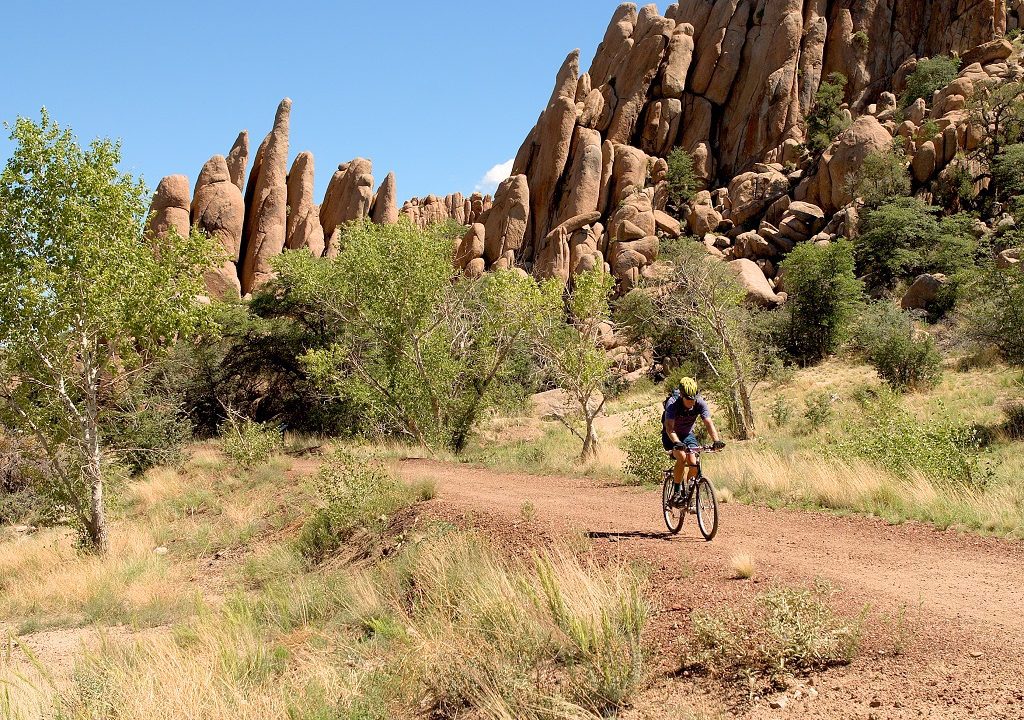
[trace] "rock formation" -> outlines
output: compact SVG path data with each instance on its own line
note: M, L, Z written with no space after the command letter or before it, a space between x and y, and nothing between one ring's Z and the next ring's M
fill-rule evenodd
M245 177L249 156L249 139L247 130L241 130L226 159L231 181L237 186L240 191L244 190Z
M162 238L173 228L180 237L187 237L190 231L190 190L188 180L184 175L171 175L162 179L158 185L151 203L148 230L149 236L156 239Z
M285 248L294 250L306 249L315 257L321 257L325 249L324 232L320 223L318 209L314 203L314 159L312 153L302 152L296 158L287 179L287 193L288 215Z
M204 277L208 291L212 297L224 299L236 299L240 297L241 287L236 264L239 258L245 212L245 208L241 191L233 182L227 160L222 155L215 155L204 166L198 178L191 210L191 224L218 241L224 254L219 266L208 271Z
M271 259L282 252L286 239L287 205L287 167L291 100L286 98L279 105L272 130L258 152L249 183L253 188L252 200L248 207L243 240L242 263L240 276L242 293L247 294L265 284L272 276Z
M396 177L392 171L386 177L374 197L371 215L373 222L380 224L393 224L397 222L399 217L397 205L397 194Z

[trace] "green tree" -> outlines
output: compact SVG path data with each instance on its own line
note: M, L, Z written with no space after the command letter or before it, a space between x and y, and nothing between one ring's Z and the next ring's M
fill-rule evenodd
M941 375L941 357L930 334L916 331L912 316L889 301L882 301L867 308L861 317L856 334L857 345L866 359L876 370L881 378L895 391L922 389L933 385Z
M924 99L926 103L930 104L935 91L944 88L957 77L961 61L957 58L953 58L945 55L940 55L933 58L925 58L918 61L915 70L908 76L906 88L901 98L901 107L907 108L919 98Z
M824 247L811 244L800 244L782 263L785 285L789 298L785 306L786 318L786 342L790 353L803 364L815 363L835 351L848 336L863 294L862 284L854 274L853 247L848 241L841 241Z
M529 342L561 296L553 285L540 286L532 279L512 271L493 273L480 280L457 279L452 267L453 228L440 224L421 230L406 219L391 226L359 221L344 228L339 255L333 260L318 260L303 252L286 253L275 260L278 282L269 291L319 316L329 343L309 349L301 358L304 369L322 390L356 408L363 419L363 428L404 435L427 447L443 446L461 452L481 412L499 399L500 394L518 382L508 382L518 354L529 353Z
M195 297L203 292L202 273L213 261L211 243L199 233L183 239L172 232L155 247L143 235L147 195L145 185L118 171L120 145L101 139L82 149L69 130L60 128L43 109L40 123L19 117L10 133L15 146L0 179L0 374L3 423L32 435L47 461L53 494L77 524L84 545L101 552L107 548L103 479L110 465L113 451L100 431L104 403L121 395L134 374L165 352L173 341L201 328L205 316Z
M843 103L847 78L839 73L832 73L827 80L822 81L816 94L814 104L806 119L807 148L814 154L820 154L850 125L841 108Z
M1024 271L1019 270L1019 265L1001 268L993 260L985 263L961 285L958 319L959 323L968 339L978 343L997 348L1006 360L1015 365L1024 365Z
M850 189L853 196L861 198L867 207L875 208L895 198L910 195L911 183L906 155L899 148L870 153L852 178Z
M1006 197L1018 197L1024 195L1024 143L1015 143L1004 147L995 155L992 165L992 178L1001 196Z
M967 106L971 126L986 129L979 145L969 154L983 169L974 179L976 181L991 177L998 159L1003 153L1004 148L1024 141L1024 82L1003 82L993 79L986 82L977 82ZM994 187L997 191L1001 189L997 181Z
M667 179L669 192L669 198L676 207L681 206L692 198L697 189L698 184L695 173L692 155L681 147L677 147L669 155L667 159L668 169Z
M598 326L610 317L609 296L614 286L614 279L598 269L573 276L573 288L566 298L566 315L548 314L546 326L534 337L534 348L541 365L559 388L569 396L583 421L583 430L578 430L565 418L559 418L582 442L581 461L589 461L598 453L598 440L594 427L595 420L604 408L609 381L611 360L601 344Z

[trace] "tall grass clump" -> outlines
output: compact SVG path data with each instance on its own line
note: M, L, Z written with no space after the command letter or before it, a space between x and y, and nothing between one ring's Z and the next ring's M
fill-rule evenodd
M700 613L695 616L693 645L689 659L697 664L727 675L748 680L752 686L759 682L775 688L785 675L801 671L817 670L850 662L857 652L862 632L863 617L848 618L838 614L831 602L832 588L820 583L811 588L775 588L760 594L749 612L726 609L711 613Z

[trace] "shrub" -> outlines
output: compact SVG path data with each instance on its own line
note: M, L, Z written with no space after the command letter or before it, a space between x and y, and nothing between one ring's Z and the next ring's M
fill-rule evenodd
M792 411L788 402L784 396L778 394L772 402L769 408L769 412L772 423L774 427L779 428L783 427L789 422Z
M667 465L666 454L661 440L660 421L649 417L639 417L632 423L621 445L625 453L623 469L627 477L633 484L656 483L661 481L662 472Z
M810 396L806 399L804 417L808 422L809 426L812 431L818 430L831 422L834 414L832 404L833 403L831 395L827 392L821 391Z
M927 58L919 60L914 71L908 76L906 89L901 98L901 107L907 108L919 98L924 99L926 103L930 104L935 91L942 89L957 77L961 61L957 58L940 55L933 58Z
M322 466L315 477L315 486L319 499L319 507L306 522L297 541L298 552L310 563L318 563L359 530L375 534L382 530L388 517L411 502L410 492L379 464L359 457L349 450L340 449Z
M884 150L870 153L851 179L850 189L853 196L862 198L866 206L872 208L877 207L894 198L911 195L911 183L907 159L904 153L898 150Z
M669 155L667 159L668 167L668 173L667 177L669 194L669 198L677 207L682 205L692 198L698 186L692 156L683 147L677 147Z
M907 477L914 472L919 472L933 479L954 487L983 488L991 480L993 469L983 456L983 449L989 438L979 427L942 417L930 422L923 422L901 407L896 395L886 389L879 392L864 393L858 398L862 411L856 418L848 420L834 443L829 445L829 450L841 458L857 458L872 461L898 476Z
M1024 366L1024 272L1017 265L1001 269L993 262L988 262L965 280L960 291L961 311L958 316L959 323L968 339L996 348L1008 363Z
M925 266L924 253L935 243L939 233L938 221L935 216L939 210L929 206L917 198L902 198L884 204L876 209L865 214L855 248L857 271L871 289L887 289L892 287L897 279L922 272Z
M879 302L863 315L857 333L858 344L867 360L890 387L897 391L920 389L934 385L941 373L941 357L930 334L915 332L912 316L888 302Z
M1004 403L1001 408L1006 418L1002 427L1004 433L1010 438L1015 440L1024 439L1024 400L1012 400Z
M846 338L862 295L862 286L854 274L853 248L848 242L842 241L823 247L808 243L798 246L782 264L789 300L786 305L787 333L786 342L789 353L804 364L816 362L835 351Z
M175 398L157 393L149 396L130 397L105 410L102 419L103 432L118 458L132 474L140 474L157 465L179 462L184 457L184 446L193 438L192 425Z
M837 665L847 664L857 653L862 632L863 618L844 618L837 613L829 601L833 591L828 585L820 583L812 588L776 588L758 595L752 614L742 614L734 610L722 610L715 613L699 613L695 615L692 660L711 669L723 671L737 678L762 679L772 686L779 686L785 675L801 670L818 670Z
M231 458L238 467L248 469L265 462L280 448L282 440L279 428L255 422L247 418L239 418L232 415L222 428L221 439L223 451Z
M992 167L992 178L998 189L1002 195L1012 197L1024 195L1024 143L1018 143L1004 147L995 157Z
M827 80L822 81L816 94L814 103L806 121L807 127L807 147L814 154L821 153L847 128L849 123L841 109L844 99L844 90L847 83L846 77L839 73L832 73Z

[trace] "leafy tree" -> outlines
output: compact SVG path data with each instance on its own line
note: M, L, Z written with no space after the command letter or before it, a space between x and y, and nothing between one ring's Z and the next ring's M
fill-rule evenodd
M82 149L69 130L59 128L44 109L40 123L19 117L10 135L16 146L0 177L0 394L4 415L1 422L32 435L45 456L54 497L74 519L84 545L101 552L107 548L107 533L104 510L104 479L115 451L100 430L104 404L119 397L133 375L164 353L171 342L202 328L204 313L194 298L203 291L202 273L212 262L212 245L202 234L181 238L172 232L155 247L142 235L148 196L143 184L118 171L120 145L101 139Z
M930 104L933 94L938 90L946 86L957 77L961 61L957 58L953 58L945 55L940 55L933 58L925 58L918 61L915 70L908 76L906 88L901 98L901 107L907 108L920 97Z
M1004 147L995 155L992 165L992 178L1001 195L1005 197L1015 197L1024 195L1024 143L1015 143Z
M957 272L972 263L977 244L970 231L974 217L961 213L939 220L937 216L940 209L928 205L917 198L900 198L891 201L865 214L861 224L861 232L855 242L855 253L858 271L870 289L878 291L890 289L898 279L912 277L923 272Z
M611 360L601 344L598 326L610 317L609 296L614 286L614 278L598 270L577 274L573 279L573 287L566 299L566 316L548 313L545 317L547 325L535 336L533 345L541 366L574 403L583 421L583 431L578 430L564 418L559 418L583 443L580 459L585 462L595 457L598 451L598 440L594 427L595 421L603 409L610 378L609 371ZM560 283L548 281L544 292L550 299L552 290L560 287Z
M862 316L857 331L857 344L866 359L893 390L899 391L920 389L934 385L941 373L941 357L930 334L915 332L913 317L890 302L883 301L869 307Z
M820 84L811 110L806 119L807 147L813 154L820 154L834 141L837 136L847 129L849 122L841 108L844 101L844 95L847 78L836 71Z
M695 172L692 155L681 147L677 147L669 155L667 159L668 167L667 177L669 193L669 199L678 207L689 201L697 190L698 183Z
M986 128L980 144L970 153L970 157L978 162L982 168L982 172L973 179L978 180L990 177L995 168L997 160L1002 154L1005 147L1019 143L1024 139L1024 82L1003 82L993 79L988 82L976 82L973 96L967 102L971 126ZM996 189L1000 189L997 182Z
M790 354L804 364L817 362L836 350L848 336L862 298L862 284L854 275L853 247L845 240L824 247L813 244L801 244L781 263L789 299L785 306L786 318L786 342Z
M286 253L274 261L279 278L272 291L299 308L307 308L321 319L328 343L310 349L300 358L303 369L325 393L352 406L363 419L363 429L404 435L427 447L443 446L461 452L481 412L494 403L509 386L517 355L528 353L530 342L561 294L513 271L494 273L478 281L455 278L451 262L453 228L438 224L421 231L406 219L396 224L383 226L368 222L353 223L344 229L339 255L333 260L318 260L303 252Z
M853 196L861 198L867 207L874 208L895 198L911 195L911 184L906 155L899 149L870 152L851 180L850 187Z
M977 272L971 274L961 287L958 320L967 338L975 342L997 348L1007 361L1016 365L1024 365L1024 271L1019 270L1019 264L1001 269L993 260L983 264Z

